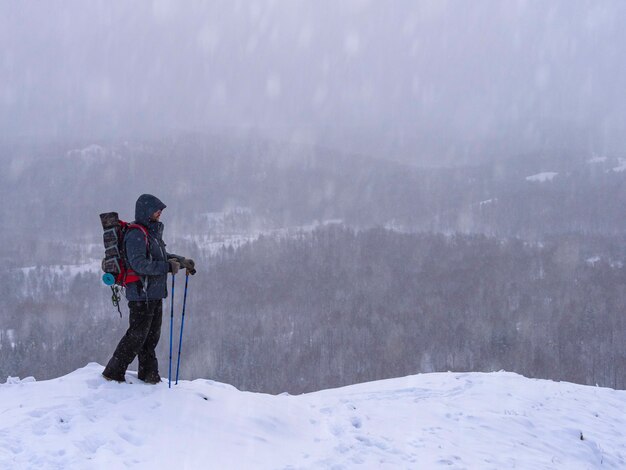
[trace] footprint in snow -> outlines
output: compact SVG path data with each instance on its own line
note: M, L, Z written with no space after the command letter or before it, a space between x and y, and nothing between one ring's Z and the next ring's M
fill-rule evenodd
M143 444L143 440L136 436L130 433L123 431L117 431L117 435L122 439L134 446L140 446Z
M57 425L57 429L58 428L65 432L69 431L70 427L71 427L70 422L70 418L69 418L65 416L57 416L56 421Z
M371 439L367 437L362 436L358 436L357 435L356 440L367 447L375 447L381 450L387 451L390 447L385 443L381 441L375 439Z
M23 450L20 439L9 435L7 432L0 432L0 450L5 449L9 451L15 455L20 454Z
M457 456L451 456L451 459L441 459L437 462L441 465L449 466L458 465L462 461L461 457Z
M38 408L33 410L28 413L28 416L36 418L39 418L53 411L63 408L62 404L57 406L54 406L42 408Z
M48 411L47 411L43 409L37 409L28 413L28 416L35 418L39 418L45 415Z
M106 439L98 435L94 435L86 436L83 440L77 441L74 444L78 449L85 453L91 454L96 453L98 449L106 444Z
M354 428L359 429L362 427L362 420L358 417L355 416L350 419L350 421L351 423Z
M86 380L86 383L89 389L97 389L101 387L102 385L106 383L106 379L102 377L101 377L97 379L90 379Z

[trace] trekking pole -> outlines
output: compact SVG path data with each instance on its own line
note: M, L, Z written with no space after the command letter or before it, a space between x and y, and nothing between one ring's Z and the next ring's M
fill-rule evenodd
M172 274L171 310L170 321L170 349L169 360L168 383L168 388L171 388L171 381L172 359L172 354L173 332L173 310L174 298L175 278L175 274Z
M186 303L189 274L186 273L185 285L183 301L182 317L181 322L180 336L179 343L178 356L176 374L176 380L175 384L178 385L179 370L180 362L180 358L182 346L183 331L185 314Z

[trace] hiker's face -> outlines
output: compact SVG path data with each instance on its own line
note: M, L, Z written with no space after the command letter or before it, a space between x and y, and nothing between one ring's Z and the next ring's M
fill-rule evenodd
M159 221L160 215L161 217L162 210L158 210L152 214L151 219L153 221Z

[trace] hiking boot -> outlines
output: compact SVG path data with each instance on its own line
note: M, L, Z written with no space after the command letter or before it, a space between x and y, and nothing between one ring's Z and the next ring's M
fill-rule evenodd
M115 381L120 383L125 382L125 377L126 367L123 367L120 361L116 356L112 356L103 371L102 376L109 381Z
M140 377L138 375L138 378L146 383L151 384L156 384L160 383L162 379L158 373L150 373Z
M125 379L124 376L109 376L104 373L106 372L102 372L102 377L108 381L114 381L120 383L125 383Z

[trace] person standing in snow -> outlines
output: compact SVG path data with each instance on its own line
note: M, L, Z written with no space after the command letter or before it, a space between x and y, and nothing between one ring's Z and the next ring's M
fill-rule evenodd
M164 226L159 219L166 205L153 195L143 194L137 200L135 210L135 223L147 228L147 239L139 228L127 231L124 240L127 262L132 270L140 276L140 281L129 284L125 291L130 311L128 329L120 341L102 374L106 379L121 382L125 382L125 372L134 358L138 356L138 378L146 383L155 384L161 382L155 350L159 341L162 321L162 300L167 297L167 273L176 274L182 265L186 269L188 274L195 274L194 261L166 251L162 237Z

